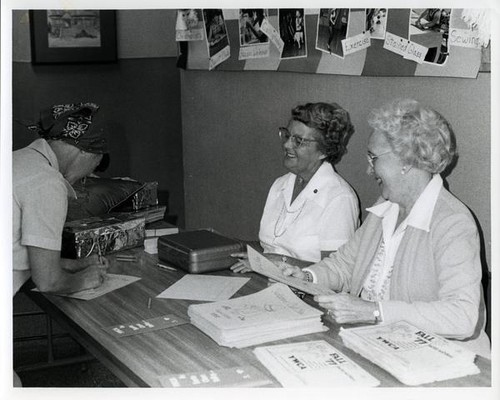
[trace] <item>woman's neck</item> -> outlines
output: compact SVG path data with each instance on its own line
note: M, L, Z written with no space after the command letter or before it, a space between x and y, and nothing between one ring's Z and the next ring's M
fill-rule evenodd
M419 170L412 170L417 173L414 175L405 192L405 196L398 202L399 208L399 213L397 225L398 225L408 216L412 209L415 203L425 189L432 178L432 174Z

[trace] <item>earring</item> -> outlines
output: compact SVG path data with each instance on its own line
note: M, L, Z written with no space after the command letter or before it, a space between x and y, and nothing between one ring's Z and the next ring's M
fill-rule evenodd
M401 170L401 174L404 175L406 171L405 172L405 168L402 168Z

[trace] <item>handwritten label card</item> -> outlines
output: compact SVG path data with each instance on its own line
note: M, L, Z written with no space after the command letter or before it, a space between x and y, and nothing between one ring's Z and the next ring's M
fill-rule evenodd
M189 388L226 387L249 387L264 386L273 382L261 372L254 367L250 366L237 367L215 370L211 370L195 373L188 373L172 375L160 377L160 381L163 387L180 388L191 387Z
M167 314L167 315L145 320L128 323L120 324L113 326L102 328L107 332L116 337L125 337L133 335L141 334L158 330L165 329L188 323L189 322L172 314Z
M281 55L284 45L284 43L279 34L276 30L269 22L265 17L260 28L263 33L267 36L268 36L271 42L276 46L280 53Z
M371 36L370 32L364 32L366 33L359 34L355 36L344 39L341 41L343 49L344 56L350 54L354 53L369 47L371 43Z
M401 37L387 32L386 35L383 47L385 49L400 55L407 59L415 61L419 63L423 63L426 54L428 49L425 47Z
M450 29L448 43L451 46L456 46L468 48L480 49L482 44L480 37L478 32L468 29Z
M239 60L251 59L260 58L264 58L269 57L269 43L262 43L264 44L252 45L253 46L240 47L239 56Z

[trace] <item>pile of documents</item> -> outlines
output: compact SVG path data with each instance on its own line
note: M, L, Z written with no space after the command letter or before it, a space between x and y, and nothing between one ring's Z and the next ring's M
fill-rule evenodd
M255 348L254 352L259 360L275 377L283 387L302 387L306 386L319 387L333 387L356 386L372 387L378 386L380 382L342 353L323 340L312 341L262 347Z
M390 373L403 383L407 385L417 385L475 374L480 372L474 362L475 354L455 343L434 334L427 333L403 320L395 323L384 325L378 325L347 329L341 329L340 335L345 345L384 369Z
M276 283L261 291L253 294L223 301L188 306L188 313L192 324L216 341L219 345L240 348L286 338L328 330L321 321L322 311L310 306L301 300L284 284Z

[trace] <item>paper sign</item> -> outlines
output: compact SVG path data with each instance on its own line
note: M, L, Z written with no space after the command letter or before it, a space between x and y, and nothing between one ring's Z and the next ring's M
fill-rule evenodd
M228 368L226 369L210 370L202 372L178 374L160 377L160 382L163 387L179 388L184 387L196 388L217 387L249 387L264 386L273 382L270 379L255 367L248 365L248 366Z
M226 300L233 296L238 290L250 280L250 278L238 277L212 276L208 275L184 275L184 276L157 296L159 298L182 299L204 301L217 301Z
M231 47L227 46L213 56L209 58L209 70L211 70L221 63L226 60L230 57L230 48Z
M344 39L341 41L343 49L344 56L350 54L360 51L369 47L371 43L371 36L370 32L367 32L351 37Z
M268 22L267 18L264 18L264 19L260 28L260 29L265 35L269 37L270 41L277 47L281 55L284 45L284 43L279 34L273 26Z
M284 276L281 272L281 269L275 264L269 260L264 256L249 246L247 247L248 258L253 271L285 284L296 288L306 293L314 295L331 294L335 294L335 292L318 284L301 280L296 278Z
M169 328L187 323L189 322L172 314L168 314L160 317L128 323L120 324L113 326L102 328L107 332L116 337L125 337Z
M468 48L481 49L481 40L478 32L468 29L450 29L448 41L448 45Z
M428 49L425 47L393 34L387 32L386 35L383 47L385 49L400 55L407 59L410 59L419 63L423 62Z
M260 58L264 58L268 57L270 52L268 43L262 43L264 44L252 45L253 46L240 47L239 56L239 60L253 59Z
M410 41L408 45L408 49L407 54L403 57L406 59L414 61L420 64L423 63L428 50L426 47Z
M121 275L115 274L107 274L106 279L100 287L93 289L89 289L77 292L66 294L56 294L63 297L67 297L79 299L84 300L90 300L101 296L105 294L125 286L136 281L142 279L134 276ZM33 291L38 291L38 289L33 289Z

